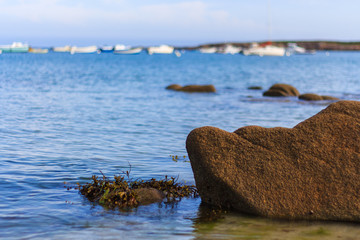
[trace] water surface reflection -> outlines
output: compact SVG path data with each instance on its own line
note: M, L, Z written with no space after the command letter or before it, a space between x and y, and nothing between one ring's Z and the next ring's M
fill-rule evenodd
M360 233L360 224L354 223L326 222L298 221L275 220L231 212L222 211L200 204L196 219L194 219L194 239L201 240L219 239L224 240L229 239L259 239L274 240L287 239L292 240L335 239L359 239Z

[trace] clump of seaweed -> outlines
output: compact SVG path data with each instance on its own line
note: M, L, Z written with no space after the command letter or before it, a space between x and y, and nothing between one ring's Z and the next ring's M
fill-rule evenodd
M179 157L178 155L171 155L169 156L173 159L171 160L175 162L181 161L181 158L183 158L183 162L191 162L185 158L188 158L184 155L183 157Z
M153 178L149 180L139 180L131 181L128 170L126 173L127 177L119 175L115 175L113 180L108 179L103 173L101 178L94 175L91 177L92 181L83 185L79 184L78 185L79 192L83 195L90 201L111 209L118 208L120 209L137 207L142 204L140 197L138 194L140 189L155 189L161 192L166 200L165 203L173 203L179 201L184 197L198 197L198 191L194 185L183 185L177 182L178 179L173 177L168 178L167 176L161 180L157 180Z

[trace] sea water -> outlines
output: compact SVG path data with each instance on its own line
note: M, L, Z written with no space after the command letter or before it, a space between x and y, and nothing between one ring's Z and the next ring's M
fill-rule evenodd
M101 175L100 171L109 177L129 171L133 179L162 178L166 175L176 177L182 182L194 184L193 175L185 147L186 137L192 129L203 126L213 126L229 131L248 125L292 127L325 108L330 102L306 102L293 98L266 98L261 93L277 82L294 85L301 93L313 93L332 96L347 100L360 100L360 52L319 52L315 55L301 55L286 57L264 57L236 55L206 54L186 52L180 58L173 55L157 55L69 54L51 53L42 55L28 54L0 54L0 239L7 239L250 239L314 239L355 237L360 234L359 225L339 223L281 222L231 213L224 214L218 219L211 221L203 220L204 209L200 205L201 199L184 199L175 205L155 204L139 207L130 211L107 210L86 200L75 190L67 190L67 185L89 182L92 175ZM194 84L212 84L218 89L216 93L188 93L169 91L164 88L174 82L181 85ZM247 90L251 86L262 86L263 90ZM178 156L178 161L173 161L173 156Z

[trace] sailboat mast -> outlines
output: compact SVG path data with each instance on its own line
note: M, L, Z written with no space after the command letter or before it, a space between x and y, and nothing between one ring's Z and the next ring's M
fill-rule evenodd
M272 21L271 10L271 1L269 0L267 1L268 9L268 41L271 42L272 40L272 23L271 19Z

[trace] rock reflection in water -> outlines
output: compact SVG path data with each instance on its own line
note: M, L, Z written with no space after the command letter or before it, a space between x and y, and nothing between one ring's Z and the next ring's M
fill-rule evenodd
M317 239L321 240L334 239L359 239L360 233L360 224L352 223L323 222L303 221L287 221L268 219L231 212L226 211L201 204L198 211L198 215L196 219L194 219L194 239L201 240L206 240L219 239L223 240L244 239L255 239L278 240L284 239L291 240L312 240Z

